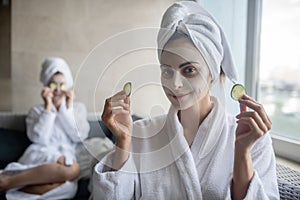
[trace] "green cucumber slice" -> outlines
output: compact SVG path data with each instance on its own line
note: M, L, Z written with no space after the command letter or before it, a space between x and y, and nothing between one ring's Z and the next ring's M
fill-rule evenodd
M124 85L123 90L125 92L126 96L130 96L132 88L132 86L131 82L128 82Z
M244 86L240 84L235 84L232 89L231 92L231 97L235 100L239 100L245 93L246 95L246 90Z
M64 84L61 85L61 90L65 91L66 89L66 85Z
M57 88L57 84L55 83L50 83L50 87L53 91L54 90Z

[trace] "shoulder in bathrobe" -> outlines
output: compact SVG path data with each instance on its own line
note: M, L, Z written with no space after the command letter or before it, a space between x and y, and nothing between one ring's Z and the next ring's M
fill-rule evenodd
M120 170L116 171L105 171L105 165L109 165L112 161L113 152L110 153L95 166L93 179L94 189L93 193L94 199L193 199L231 199L230 194L230 186L232 178L234 154L234 147L236 123L234 116L226 115L220 134L216 138L205 137L202 130L209 128L210 121L201 125L193 144L189 150L184 149L176 157L172 156L172 147L168 148L162 148L169 145L167 130L177 131L181 141L174 140L174 144L184 146L186 142L180 133L180 123L168 121L168 117L164 116L157 117L153 119L140 120L134 124L134 131L140 130L137 133L133 132L132 148L130 157ZM266 134L252 147L252 156L255 174L250 184L247 194L246 199L279 199L278 195L275 160L270 135ZM151 152L148 157L138 153L142 153ZM171 123L171 127L166 125Z

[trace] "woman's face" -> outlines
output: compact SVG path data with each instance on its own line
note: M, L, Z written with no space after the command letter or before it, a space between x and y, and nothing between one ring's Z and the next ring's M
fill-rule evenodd
M53 75L51 79L50 80L49 87L52 89L53 93L53 97L54 101L61 99L64 95L64 92L66 88L66 84L65 77L63 74L59 73L54 75Z
M209 90L210 86L211 78L209 69L204 59L198 50L188 39L184 38L180 38L169 42L165 47L162 53L161 58L161 82L163 86L164 91L166 95L169 100L177 109L184 110L192 106L196 103L200 101L209 94Z

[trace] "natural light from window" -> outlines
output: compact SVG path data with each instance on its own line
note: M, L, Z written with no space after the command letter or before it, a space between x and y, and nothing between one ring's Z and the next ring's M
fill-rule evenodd
M300 0L263 0L261 36L259 83L259 99L265 107L272 120L273 124L271 133L300 141Z

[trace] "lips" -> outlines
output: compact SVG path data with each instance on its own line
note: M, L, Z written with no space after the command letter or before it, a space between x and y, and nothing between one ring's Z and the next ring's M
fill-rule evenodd
M185 97L191 93L178 94L168 93L167 95L171 97L176 100L180 100L184 98Z
M56 96L60 96L64 93L60 92L56 92L56 91L52 93Z
M189 95L193 92L189 91L180 91L180 93L174 93L177 91L172 91L168 88L163 86L163 88L165 92L165 93L168 97L178 101L179 100L180 100ZM178 90L177 92L179 92Z

